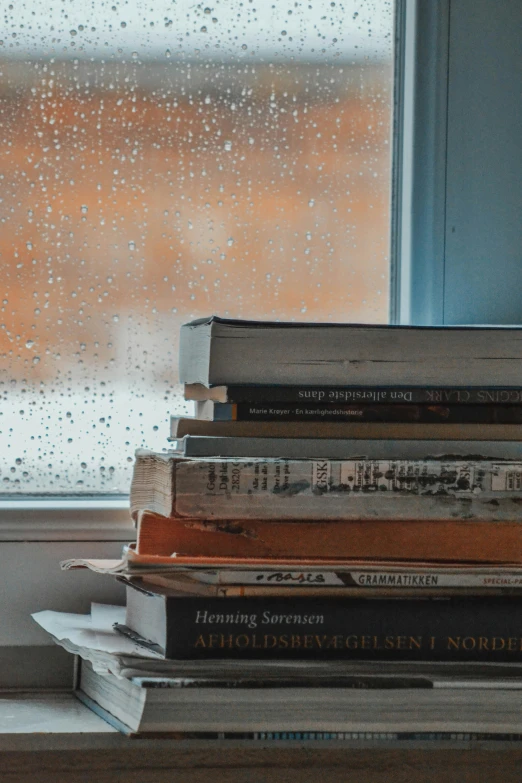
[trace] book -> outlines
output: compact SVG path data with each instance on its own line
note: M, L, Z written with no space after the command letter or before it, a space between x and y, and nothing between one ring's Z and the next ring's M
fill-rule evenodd
M293 559L298 569L305 569L312 564L319 566L329 561L334 566L345 561L363 560L378 561L411 561L488 564L495 563L522 563L522 523L516 521L504 522L491 522L454 519L438 520L394 520L282 521L277 519L259 520L184 520L142 511L138 515L136 554L141 560L143 566L156 567L195 562L207 567L226 567L231 559L247 564L271 560L276 569L286 563L287 571ZM129 552L131 559L135 560L135 553Z
M116 625L116 629L168 659L297 659L481 661L514 662L522 660L522 639L519 620L522 599L514 597L465 597L397 599L391 598L323 598L313 597L214 598L169 595L168 590L157 586L147 587L127 582L125 626Z
M212 316L181 325L180 337L179 374L181 383L210 385L243 384L331 386L356 385L469 386L494 385L502 387L519 385L522 346L519 327L418 327L230 320Z
M306 403L272 403L268 404L238 403L220 403L209 400L202 402L196 402L196 418L211 421L274 421L291 422L295 421L328 422L408 422L435 423L484 423L505 424L522 423L522 406L512 405L455 405L392 404Z
M430 671L393 673L390 663L378 665L372 673L355 666L339 668L337 661L313 662L285 662L284 668L276 668L277 662L257 662L257 668L242 660L241 668L226 666L235 662L213 662L212 669L198 660L199 672L189 667L191 662L178 662L172 674L121 677L95 670L89 662L81 660L74 694L81 702L127 736L160 736L181 739L217 739L273 741L284 740L312 741L343 740L350 742L417 740L456 740L458 734L463 740L504 739L520 741L519 720L520 676L499 676L493 671L461 676L456 668L434 674Z
M485 590L506 589L516 591L522 589L522 567L467 564L453 567L449 564L413 562L399 564L381 562L347 561L327 567L317 567L313 570L293 568L286 569L228 568L222 565L219 569L190 569L153 576L163 580L166 587L179 577L214 588L239 587L243 588L284 589L291 595L299 595L297 591L311 595L313 590L321 588L347 588L355 590L370 588L378 592L385 589L398 591L409 587L421 592L431 589L478 589Z
M96 573L117 576L140 577L151 574L170 575L227 572L285 572L323 574L327 571L331 574L380 572L384 569L400 573L426 573L433 569L444 574L462 574L463 580L468 572L471 579L490 574L492 579L503 579L503 575L510 575L515 580L522 563L503 558L499 561L488 560L483 556L476 561L434 559L424 560L397 558L353 558L292 557L231 557L175 554L166 556L138 553L135 542L124 546L120 560L73 558L60 562L61 570L89 569ZM516 588L516 581L501 581L494 585Z
M97 671L111 672L119 677L155 677L222 680L232 681L261 679L265 681L279 679L301 683L312 676L315 683L346 679L350 681L360 679L363 687L367 677L370 682L378 681L383 677L394 682L414 680L439 688L451 686L522 689L522 665L516 662L499 663L490 661L472 662L380 661L355 661L351 662L330 660L287 661L279 660L168 660L116 631L113 625L125 622L126 607L92 604L90 613L78 614L45 610L31 616L54 642L71 654L91 662ZM100 611L104 617L101 624L98 615Z
M450 518L511 521L519 519L522 496L522 462L504 462L444 460L340 460L216 459L184 459L178 455L137 450L129 500L132 514L144 508L166 516L186 518L231 520L242 519L358 520L363 519L444 519Z
M369 422L349 421L336 422L328 421L212 421L202 420L191 417L172 417L170 421L170 438L179 439L189 435L224 437L282 438L383 439L464 440L490 441L499 440L522 440L522 424L483 424L479 427L470 423Z
M500 578L488 580L474 580L474 586L462 586L457 579L444 581L455 581L455 586L437 586L437 578L432 587L430 575L415 576L411 574L394 575L365 574L368 580L367 584L355 582L336 585L312 584L290 585L277 582L270 582L262 584L251 583L219 584L203 581L186 572L175 574L152 574L139 577L138 584L145 588L159 586L168 590L170 595L206 596L220 598L242 597L267 598L281 597L336 598L368 598L385 597L402 598L433 597L445 597L449 595L470 596L512 595L517 593L522 583L520 578ZM518 588L495 586L515 582Z
M394 404L465 405L469 404L522 405L522 386L504 388L495 386L459 387L397 386L384 386L380 384L369 386L325 386L251 385L205 386L201 384L184 384L184 399L196 401L214 401L220 403L246 403L263 405L269 403L320 404Z
M179 455L192 458L215 457L253 458L258 457L293 459L323 458L328 459L406 459L410 460L441 459L494 460L522 461L522 441L477 441L415 440L406 439L398 440L319 438L219 437L187 435L173 442Z

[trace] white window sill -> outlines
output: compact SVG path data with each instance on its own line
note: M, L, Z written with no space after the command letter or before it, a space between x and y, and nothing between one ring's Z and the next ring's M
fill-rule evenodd
M0 500L0 541L59 541L70 540L127 541L132 540L134 527L130 516L128 498L66 498L62 499L25 497L18 499Z

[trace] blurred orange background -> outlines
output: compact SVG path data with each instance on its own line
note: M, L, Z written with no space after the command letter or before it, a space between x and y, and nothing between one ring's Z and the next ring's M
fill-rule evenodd
M177 333L181 322L212 313L243 318L387 322L388 316L391 99L391 64L214 66L207 64L167 64L5 61L0 68L0 126L2 130L0 259L3 271L0 351L10 379L51 382L64 374L74 383L132 375L144 353L155 352L154 369L140 374L147 383L160 376L175 383Z

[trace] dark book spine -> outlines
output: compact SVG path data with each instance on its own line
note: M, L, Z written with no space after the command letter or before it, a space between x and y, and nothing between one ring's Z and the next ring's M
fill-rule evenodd
M227 390L227 401L231 403L265 403L282 402L305 403L360 403L381 404L414 403L438 405L461 404L473 404L522 405L522 387L454 387L368 386L322 387L242 385L228 385Z
M215 403L214 420L259 421L319 421L342 422L347 421L380 422L462 423L497 423L501 424L522 423L522 406L510 405L437 405L415 404L348 404L344 403L322 404L311 404L277 403L262 405L249 403L223 404Z
M367 660L517 662L522 661L522 634L519 620L522 601L516 598L380 599L326 599L314 598L212 599L167 597L167 634L166 657L184 659L338 659Z

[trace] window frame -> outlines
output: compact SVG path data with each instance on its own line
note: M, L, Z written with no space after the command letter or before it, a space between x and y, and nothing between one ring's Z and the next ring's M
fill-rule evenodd
M392 240L391 323L429 325L443 324L444 283L448 119L447 115L449 68L450 0L399 0L396 17L396 49L394 151L392 194Z

